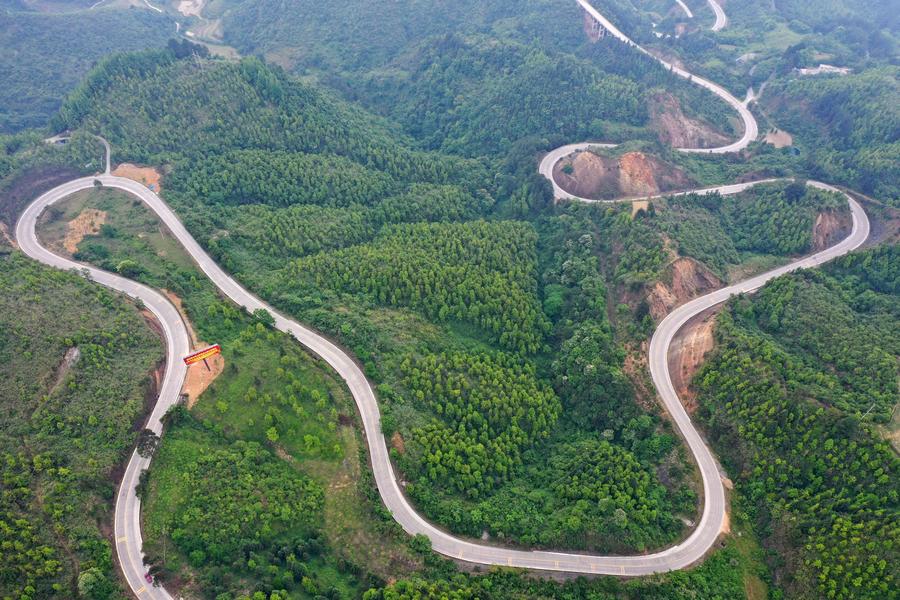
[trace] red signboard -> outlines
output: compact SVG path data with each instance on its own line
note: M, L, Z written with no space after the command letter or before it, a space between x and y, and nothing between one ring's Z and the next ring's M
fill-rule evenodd
M221 349L220 345L216 344L214 345L184 357L185 364L190 365L202 361L215 355L221 353Z

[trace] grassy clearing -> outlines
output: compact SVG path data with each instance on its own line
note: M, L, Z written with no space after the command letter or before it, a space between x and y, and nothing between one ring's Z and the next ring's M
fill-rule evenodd
M173 265L181 270L193 268L193 261L152 213L148 211L138 199L120 190L101 188L94 188L79 192L48 209L42 217L39 228L42 241L52 248L60 248L66 233L68 223L84 211L90 209L106 212L106 225L101 232L102 246L108 249L110 255L124 255L133 256L132 260L140 259L150 273L159 276L165 274L165 269ZM87 239L87 243L81 250L88 253L99 240ZM165 259L165 264L156 259ZM91 255L85 257L90 261Z

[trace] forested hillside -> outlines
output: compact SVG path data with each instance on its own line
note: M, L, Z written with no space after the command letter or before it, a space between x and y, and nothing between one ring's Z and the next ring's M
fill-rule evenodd
M887 421L897 401L900 299L897 295L900 259L897 246L888 246L847 256L820 271L801 272L772 281L754 298L735 299L718 319L716 351L697 377L703 413L713 440L727 467L737 476L737 491L747 496L746 510L756 523L766 545L774 551L770 562L787 598L889 598L897 588L900 540L898 528L897 456L871 424Z
M780 80L767 90L767 107L780 124L803 139L804 147L811 155L807 158L817 176L828 181L842 181L859 190L895 206L900 206L900 188L897 183L900 177L900 67L886 66L842 77L808 78L796 77Z
M814 249L814 232L820 215L834 216L837 223L843 220L846 229L848 212L846 201L841 195L806 186L801 181L793 184L776 183L757 186L737 195L731 196L691 194L667 199L665 209L658 212L659 227L676 242L679 254L698 259L722 277L727 278L729 268L738 265L753 255L785 256L804 254ZM819 241L836 241L839 236L833 235L833 239ZM831 233L839 235L841 227Z
M659 140L662 112L711 136L733 132L727 106L617 42L588 43L574 2L287 2L218 3L228 41L283 68L252 58L230 63L192 55L192 45L104 59L62 106L51 127L103 134L113 145L115 162L132 161L158 168L163 195L216 260L262 298L348 347L375 386L393 459L411 499L424 516L450 531L500 544L634 554L679 542L697 520L699 501L693 464L658 406L647 377L644 346L665 310L734 277L809 251L823 242L813 233L823 212L834 222L833 237L847 224L844 201L797 184L764 186L736 197L696 196L651 202L646 207L551 205L548 185L534 171L542 150L581 138ZM144 482L147 550L154 573L173 586L215 599L251 592L274 598L358 595L371 586L373 598L415 597L417 593L503 598L512 596L735 597L770 580L757 561L744 514L734 516L737 535L698 569L649 582L534 583L515 575L462 576L427 551L427 541L399 536L370 482L352 403L335 377L290 341L267 328L267 314L249 316L220 300L188 259L178 261L152 221L146 231L125 229L126 219L81 242L77 257L179 293L205 339L222 342L228 367L193 408L174 413L149 480ZM779 407L811 395L835 410L860 416L873 397L869 419L883 420L890 408L890 343L866 346L889 303L882 296L852 292L819 274L810 283L761 295L761 338L783 336L772 378L795 372ZM739 365L722 343L702 397L712 431L740 460L757 452L771 464L773 482L741 471L735 506L764 506L777 496L786 508L802 491L782 489L781 464L751 437L726 438L712 405ZM686 158L707 178L785 170L781 156L754 149L753 157ZM849 119L845 142L862 143L878 126ZM882 474L870 477L881 487L851 490L862 505L872 489L891 499ZM795 304L820 309L836 326L795 311ZM765 516L750 509L761 534L774 546ZM876 560L872 573L878 587L893 582ZM887 374L865 380L860 374L874 360ZM729 432L752 429L737 409ZM760 437L783 433L790 419L765 428ZM816 489L826 510L845 509ZM695 271L691 281L675 268L687 262ZM26 163L21 157L7 159L10 172ZM877 314L860 328L855 314ZM821 543L804 521L809 543ZM211 525L226 520L222 536Z
M410 150L405 140L391 133L386 124L338 100L326 92L286 76L279 68L265 65L255 58L236 62L179 60L170 50L116 56L103 62L67 100L52 125L57 129L84 127L97 131L116 146L119 159L153 163L190 162L176 166L176 174L190 178L192 168L215 169L215 163L204 164L230 149L277 151L340 156L405 182L461 183L477 186L488 178L479 163ZM239 173L242 182L265 176L268 169L249 152L239 156ZM293 157L284 155L282 164L287 168Z
M662 89L673 95L684 112L712 129L732 130L726 109L716 98L669 73L649 58L613 40L593 45L581 31L582 21L577 4L537 0L509 2L397 2L390 5L364 0L332 6L302 0L268 2L237 2L223 13L224 38L245 53L258 53L296 73L313 75L371 110L390 117L425 146L472 156L509 152L515 141L538 136L555 140L591 139L618 140L661 137L661 125L650 118L649 103Z
M151 376L163 357L162 343L134 305L76 275L40 266L8 247L0 235L0 407L4 415L0 431L0 463L3 477L0 489L0 596L7 598L88 598L109 599L124 597L113 560L113 550L107 535L111 524L117 472L133 446L147 399L154 397Z
M384 228L372 243L300 260L288 267L283 289L290 290L292 281L307 279L317 287L327 286L342 292L363 292L382 304L409 306L421 310L433 320L443 322L449 319L469 322L487 332L501 347L524 354L538 352L549 326L537 300L535 233L527 224L513 222L475 222L459 224L414 224Z
M152 11L140 10L105 9L64 14L50 14L10 11L0 8L0 133L9 133L28 128L43 128L50 117L54 115L66 95L75 88L92 66L103 57L114 52L164 46L175 28L169 19Z
M42 192L73 177L101 170L103 163L103 147L93 136L79 132L75 133L69 142L63 145L42 143L41 134L34 132L24 132L13 135L0 135L0 221L11 232L21 210Z

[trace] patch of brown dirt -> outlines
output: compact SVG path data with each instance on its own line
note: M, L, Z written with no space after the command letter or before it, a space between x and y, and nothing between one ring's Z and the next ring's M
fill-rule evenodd
M714 346L714 339L713 334L715 319L721 307L715 307L697 315L681 328L671 343L668 357L669 369L675 389L685 408L689 414L693 414L697 408L696 392L692 388L691 383L695 374L703 362L706 355Z
M714 129L710 125L686 116L677 98L668 93L659 93L650 98L649 107L651 128L655 131L660 142L676 147L710 147L727 144L729 140L728 136Z
M640 211L647 211L649 207L649 201L645 200L641 201L636 201L632 203L632 210L631 214L633 219Z
M619 185L621 189L630 195L650 195L658 193L660 189L656 181L653 165L646 155L638 152L630 152L621 156L619 160Z
M67 350L56 372L55 380L50 389L51 394L62 382L66 375L74 364L79 360L81 354L80 350L76 345Z
M294 457L287 452L282 445L275 445L275 451L276 455L281 459L287 462L292 463L294 462Z
M403 438L399 432L395 432L391 438L391 446L401 455L405 454L405 442Z
M187 405L188 409L192 408L200 396L224 370L224 357L219 354L205 360L207 364L201 361L188 366L187 372L182 390L183 394L187 395ZM181 298L169 290L163 290L165 294L177 309L187 328L194 351L206 347L210 344L198 340L196 333L184 309Z
M112 172L113 175L128 178L143 184L153 191L158 194L161 190L160 183L161 175L157 169L152 167L141 167L128 163L124 163L117 166Z
M671 284L667 285L662 282L657 282L651 290L647 298L651 315L655 320L659 321L675 307L707 291L721 287L722 283L712 272L696 260L686 257L674 260L669 267L669 272Z
M206 360L208 367L202 362L193 364L188 367L187 373L182 391L182 393L187 395L187 405L189 409L192 408L200 396L224 370L224 358L220 353Z
M70 255L76 253L78 244L88 235L95 235L99 233L101 226L105 223L107 212L89 208L83 210L79 215L67 223L63 246Z
M601 32L596 21L587 11L583 11L583 26L584 32L590 41L596 43L601 38Z
M560 160L554 168L554 177L563 189L577 196L594 199L607 199L625 197L643 197L669 191L690 187L693 183L684 171L657 158L640 152L628 152L617 158L601 156L588 151L582 151Z
M166 367L166 359L164 356L151 372L150 377L151 382L145 394L144 405L144 412L148 414L152 411L158 396L158 392L161 387ZM165 345L165 334L160 322L156 318L154 314L146 308L141 308L140 313L146 323L159 339L161 344ZM144 422L143 418L134 424L136 429Z
M656 400L656 392L649 383L649 372L647 366L647 358L648 342L643 342L638 350L630 349L626 355L623 364L623 372L633 384L635 392L635 401L646 411L658 411L659 407Z
M895 244L900 243L900 209L896 209L886 206L881 202L856 191L844 190L850 193L863 207L870 220L870 235L861 248L870 248L882 244Z
M178 3L177 10L183 15L188 17L193 16L200 17L204 4L204 0L183 0Z
M18 245L17 244L10 234L6 224L0 221L0 237L8 244L13 248L18 249Z
M776 148L780 149L781 148L793 146L793 139L790 134L782 130L776 129L769 130L765 137L765 142L772 145Z
M845 213L840 214L830 211L818 214L813 227L813 250L817 252L829 247L846 236L852 227L852 219L850 215Z

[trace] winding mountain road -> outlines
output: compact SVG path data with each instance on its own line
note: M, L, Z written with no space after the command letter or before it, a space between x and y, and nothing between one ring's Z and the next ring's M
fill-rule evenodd
M691 10L683 0L676 0L676 2L683 11L688 18L693 18L693 14Z
M711 28L712 31L717 32L727 27L728 21L726 14L717 0L707 0L715 15L715 22Z
M717 0L706 0L715 14L715 23L711 26L711 30L715 32L722 30L728 23L726 14ZM677 3L689 19L690 18L694 18L694 14L684 1L685 0L676 0Z
M186 370L181 359L190 349L187 329L174 306L161 293L127 279L52 253L39 243L35 229L39 216L49 206L80 190L91 188L97 179L105 187L122 190L142 200L160 219L224 296L251 312L262 307L274 315L276 328L289 334L329 364L346 383L358 407L367 440L374 477L384 505L407 533L428 535L434 550L444 555L472 563L574 573L638 576L684 568L702 559L720 534L726 511L724 490L716 461L678 399L668 372L667 352L674 335L691 317L740 293L752 292L769 280L795 269L816 266L859 247L868 237L869 223L862 208L847 195L853 221L852 231L844 240L821 252L696 299L677 308L662 321L652 337L649 352L649 369L661 400L697 462L703 481L703 510L701 520L688 539L659 552L633 556L607 556L582 553L519 550L458 538L430 523L417 513L400 488L381 429L378 403L370 383L352 357L329 340L273 309L239 284L216 263L192 237L169 206L151 190L131 180L111 175L108 144L105 174L77 179L44 193L25 209L16 226L16 237L23 252L38 261L60 269L78 269L98 283L141 300L161 323L166 341L168 361L159 397L146 426L161 433L161 417L177 401ZM117 555L127 582L138 599L172 600L170 594L163 588L145 583L140 522L140 502L134 491L141 473L150 463L135 453L131 456L117 495L115 511L115 538ZM743 105L713 83L694 77L693 81L726 99L741 114L746 129L740 141L722 148L684 151L730 152L745 148L756 136L756 122ZM541 164L541 171L552 181L552 164L570 152L596 144L567 145L550 153ZM698 190L697 193L735 194L761 182L752 182ZM573 198L553 183L559 199ZM591 7L588 11L597 16L606 27L605 19ZM810 182L818 188L835 189L822 183ZM590 7L585 0L576 0L583 6Z

